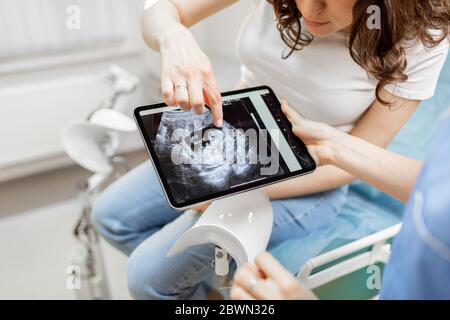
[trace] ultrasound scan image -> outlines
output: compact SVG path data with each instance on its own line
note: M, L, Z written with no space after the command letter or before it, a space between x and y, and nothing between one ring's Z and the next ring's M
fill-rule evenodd
M261 169L269 164L261 162L258 155L258 141L250 140L244 133L253 130L258 140L258 125L254 121L251 102L241 99L224 105L224 121L221 128L216 128L213 123L212 114L208 111L201 115L197 115L193 111L185 112L174 110L152 115L146 117L147 128L152 128L150 136L162 170L167 180L175 200L180 203L206 195L228 190L234 187L258 180L266 179L269 177L261 174ZM277 163L278 171L277 175L283 175L287 170L287 166L283 163ZM232 112L236 108L242 108L240 112Z

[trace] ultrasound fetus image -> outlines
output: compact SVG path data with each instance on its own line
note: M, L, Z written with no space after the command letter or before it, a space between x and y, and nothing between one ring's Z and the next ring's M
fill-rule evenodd
M208 111L200 115L192 111L188 112L173 110L147 116L143 119L147 128L151 128L150 137L161 168L167 180L174 200L180 203L195 199L199 197L227 190L234 187L258 180L268 179L268 176L261 173L261 169L274 164L261 161L259 154L259 142L261 138L258 134L261 123L255 123L256 110L252 110L253 106L250 100L241 99L224 104L224 120L221 128L216 128L213 123L212 114ZM276 165L278 171L275 175L281 175L288 172L286 164L278 157L270 161L279 161ZM265 141L265 145L271 145L269 141ZM272 150L268 147L268 152L272 154Z

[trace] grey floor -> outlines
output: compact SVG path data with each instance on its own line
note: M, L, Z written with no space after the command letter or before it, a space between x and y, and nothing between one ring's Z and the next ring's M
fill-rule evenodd
M77 243L71 233L81 207L76 197L76 182L81 180L89 174L76 166L18 180L0 185L0 299L71 299L75 298L75 292L68 289L66 283L68 279L67 270L71 256L77 247ZM125 275L126 257L119 253L106 243L102 241L102 246L107 268L107 275L113 299L129 299ZM145 153L139 152L129 156L130 162L133 166L143 161L146 157Z

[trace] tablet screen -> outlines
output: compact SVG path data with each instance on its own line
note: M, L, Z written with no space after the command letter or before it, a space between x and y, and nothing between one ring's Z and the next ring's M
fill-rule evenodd
M175 208L184 208L201 202L210 201L231 194L258 187L313 171L315 166L303 143L291 132L291 126L282 113L277 99L268 86L223 93L223 124L221 128L216 128L209 110L199 116L192 111L184 112L177 107L171 107L161 104L136 109L135 116L159 177L171 206Z

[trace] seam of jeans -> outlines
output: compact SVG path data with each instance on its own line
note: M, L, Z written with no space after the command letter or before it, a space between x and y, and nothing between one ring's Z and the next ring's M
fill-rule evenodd
M286 220L291 220L281 223L273 223L278 227L283 226L287 224L289 224L293 222L297 224L301 222L297 220L301 219L305 214L306 214L314 209L325 201L326 196L324 193L311 207L305 210L301 213L297 215L291 216ZM292 213L292 211L288 208L286 206L286 210Z
M179 291L180 291L184 288L181 287L185 286L185 284L189 282L196 276L200 273L202 272L210 266L209 264L205 264L197 270L187 278L180 282L174 286L174 290Z
M421 191L416 191L413 196L413 201L412 217L413 223L418 234L422 241L437 254L448 261L450 261L450 247L438 237L435 236L429 229L426 224L425 219L423 212L424 208L424 203L425 199Z
M129 213L125 215L124 214L123 219L115 219L115 220L112 226L112 231L115 233L119 233L122 226L126 225L127 226L133 226L125 222L131 219L128 219L128 217L133 215L137 216L136 213L139 212L145 211L145 209L148 205L149 204L144 204L128 212ZM145 229L134 229L135 231L133 232L137 233L140 233L145 230L151 229L159 226L163 226L171 222L168 222L164 224L157 224L151 227L143 228ZM134 220L136 219L132 219L130 220Z

